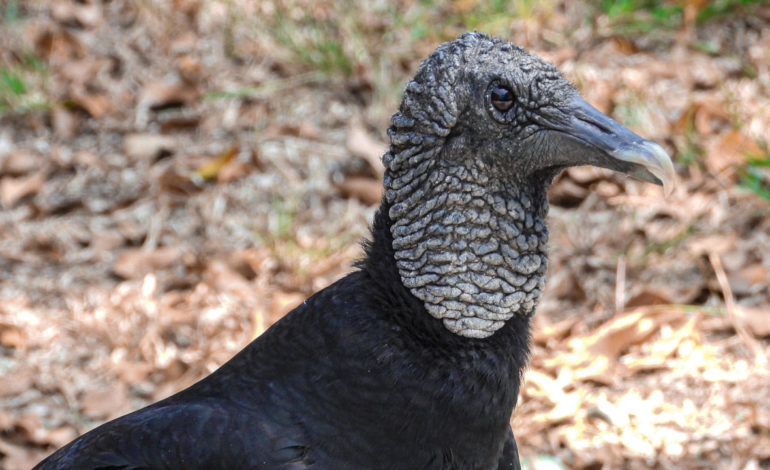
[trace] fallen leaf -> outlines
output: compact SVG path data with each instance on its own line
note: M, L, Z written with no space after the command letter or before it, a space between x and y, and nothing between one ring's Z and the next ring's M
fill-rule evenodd
M565 175L560 177L551 187L548 192L548 198L550 202L556 206L567 207L576 207L587 197L589 190L585 187L578 184L570 178L566 176L566 171Z
M612 174L611 171L591 166L579 166L568 168L565 172L569 178L582 185L588 185L599 180L607 177Z
M132 384L142 383L147 379L149 375L154 369L153 365L145 362L130 361L122 360L117 365L115 368L119 378L125 383Z
M40 168L43 163L43 159L39 154L22 148L12 150L4 155L0 160L0 174L6 176L22 176Z
M710 253L722 254L734 250L737 239L736 235L733 232L725 235L709 235L697 237L690 237L687 242L687 249L692 253L699 256L707 255Z
M752 155L761 155L762 151L758 144L752 139L746 136L739 131L735 130L731 130L710 141L706 148L706 153L705 162L706 166L714 172L730 179L736 178L736 168L746 163L748 157Z
M26 470L33 467L40 460L40 454L32 452L29 448L16 444L12 443L6 439L0 438L0 452L4 457L2 462L4 470Z
M203 186L198 180L191 177L194 173L180 169L178 165L171 164L162 169L157 178L157 182L162 190L175 194L188 195L193 194L201 190Z
M255 168L250 162L246 162L239 159L233 159L224 166L222 168L217 175L217 183L229 183L245 176Z
M348 132L345 144L348 150L355 156L364 159L375 173L378 179L382 178L384 172L384 168L381 159L388 149L386 144L372 137L363 127L359 122L353 122Z
M60 1L51 4L50 11L52 18L66 26L93 27L97 25L103 18L103 14L101 4L97 2L89 3L76 3L68 1Z
M76 438L79 434L75 428L71 426L62 426L49 430L46 429L41 426L39 429L40 436L36 442L41 445L49 445L55 448L60 448Z
M170 136L156 134L142 133L126 135L123 140L123 147L126 155L135 160L154 160L172 154L176 151L178 145L176 139Z
M264 130L262 134L265 139L269 139L282 136L290 136L299 137L311 140L320 140L322 133L318 127L310 123L303 122L298 124L274 123L270 123Z
M73 137L77 132L79 125L79 120L75 113L68 110L61 106L54 106L51 112L51 123L56 136L65 139Z
M113 265L112 270L118 276L124 279L137 279L141 278L146 274L169 267L182 261L182 252L178 248L172 247L161 247L153 250L147 250L143 248L137 248L126 251L119 256Z
M25 197L32 196L38 194L42 188L46 178L46 172L42 170L25 177L14 178L10 177L5 177L0 180L0 203L6 208L10 208Z
M757 337L766 337L770 336L770 305L763 309L736 305L735 310L735 315L738 321L742 322L751 333Z
M618 360L620 353L626 350L632 345L642 343L653 334L660 326L683 316L684 312L675 310L667 311L660 311L653 309L643 309L628 313L613 319L588 335L571 339L568 343L571 352L546 360L546 366L553 369L570 368L575 379L584 380L591 380L602 383L612 384L620 378L617 373Z
M82 42L77 37L65 30L48 28L41 31L34 40L35 50L38 56L56 64L64 64L71 61L83 58L86 54L86 49Z
M220 171L237 155L238 149L238 145L232 145L230 148L211 159L206 163L195 170L195 174L201 179L205 181L211 180L217 177Z
M743 267L737 270L728 270L728 277L729 283L735 295L750 295L755 286L767 286L770 282L770 276L767 269L760 263L755 263L748 266Z
M153 82L142 87L138 97L137 106L154 110L171 107L174 107L186 105L197 99L199 95L197 88L189 84L181 82Z
M96 119L102 118L112 112L114 108L110 96L105 93L92 93L74 92L72 95L71 100L85 111L92 117Z
M566 337L578 321L580 319L576 316L570 316L556 323L535 330L533 341L537 343L545 344L550 340L561 340Z
M277 291L271 295L272 298L269 316L270 325L275 322L291 310L303 302L306 298L305 294L297 292L289 292Z
M581 407L582 401L581 394L577 391L565 394L556 402L554 407L547 414L539 414L534 417L535 422L549 425L553 425L557 423L568 422L572 421L578 413Z
M72 86L87 87L93 84L94 78L107 63L103 60L89 56L78 60L74 60L64 63L58 71L62 80L66 81Z
M128 393L126 385L122 382L115 382L105 389L95 389L87 390L80 399L82 413L86 416L92 419L103 419L118 415L128 407Z
M21 370L8 371L4 371L3 379L0 383L0 397L5 398L16 396L29 390L32 385L33 375L31 371L27 369L19 369ZM10 345L4 341L3 336L6 331L0 324L0 344L6 347ZM11 347L17 347L11 344L10 344Z
M72 160L74 164L89 168L92 167L96 168L104 166L104 161L97 154L87 150L82 150L77 152L76 152Z
M659 338L647 348L643 352L640 356L630 358L624 363L629 370L636 372L641 371L648 371L661 368L665 366L667 360L678 352L683 342L690 341L696 345L702 344L702 340L697 332L696 327L700 322L700 316L693 316L679 328L675 330L668 329L664 329Z
M203 69L201 62L196 58L189 54L183 54L177 61L177 69L184 80L188 83L199 80ZM193 38L192 43L193 45L198 42L198 38Z
M349 176L338 183L334 185L342 194L345 198L355 198L368 205L372 205L379 204L381 201L383 190L381 182L371 178L355 176Z
M628 299L625 303L625 308L629 309L637 307L653 305L664 305L673 303L671 298L666 293L656 289L647 289L645 288Z

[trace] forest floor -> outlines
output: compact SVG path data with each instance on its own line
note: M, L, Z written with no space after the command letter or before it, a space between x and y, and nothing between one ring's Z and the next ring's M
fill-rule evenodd
M509 39L554 62L595 106L668 150L676 162L679 184L668 199L656 187L593 168L573 168L558 178L551 191L549 276L545 295L534 321L533 355L512 421L526 468L616 469L627 468L753 469L770 467L770 112L770 5L749 1L584 1L502 2L402 0L398 2L251 2L243 0L2 1L0 28L0 469L27 469L51 451L102 422L173 393L211 372L303 299L350 271L378 202L386 128L406 81L437 44L473 28Z

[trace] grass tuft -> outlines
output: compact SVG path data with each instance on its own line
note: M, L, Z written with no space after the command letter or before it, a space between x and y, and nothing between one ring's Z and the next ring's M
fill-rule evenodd
M747 155L747 164L743 168L739 170L740 179L739 186L754 193L764 199L770 202L770 150L766 141L759 141L758 143L763 152L758 155Z

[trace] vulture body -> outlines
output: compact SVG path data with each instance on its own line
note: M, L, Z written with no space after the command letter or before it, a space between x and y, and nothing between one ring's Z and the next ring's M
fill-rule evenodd
M442 45L419 67L389 128L390 150L383 158L385 195L373 223L371 239L357 270L310 297L210 376L169 398L95 428L43 460L35 469L432 469L485 470L521 468L509 420L517 399L521 376L528 358L529 324L544 285L547 256L546 192L553 177L566 166L589 164L617 170L658 184L672 179L673 165L661 147L636 135L587 104L554 67L510 43L478 33L469 33Z

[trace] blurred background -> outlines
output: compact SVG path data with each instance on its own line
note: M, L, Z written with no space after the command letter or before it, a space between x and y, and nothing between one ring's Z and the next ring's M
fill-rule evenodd
M555 63L594 105L642 135L663 145L673 155L680 181L673 195L664 200L661 189L594 168L571 168L558 179L551 190L551 262L546 294L534 321L533 356L512 421L527 469L747 469L770 468L770 131L770 4L743 0L348 1L146 0L0 0L0 469L26 469L55 448L104 421L171 394L214 370L293 306L349 271L379 200L386 127L417 64L439 44L473 28L511 40Z

